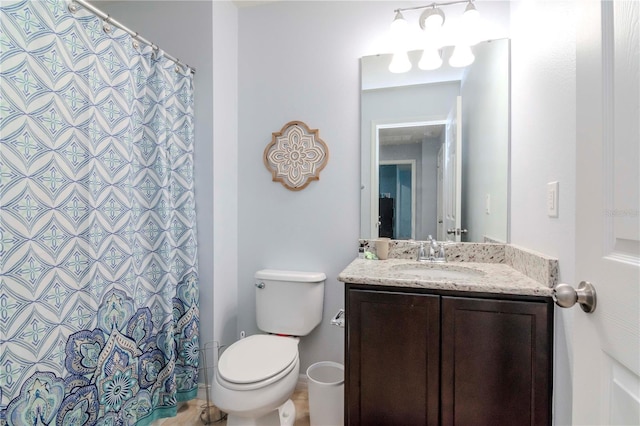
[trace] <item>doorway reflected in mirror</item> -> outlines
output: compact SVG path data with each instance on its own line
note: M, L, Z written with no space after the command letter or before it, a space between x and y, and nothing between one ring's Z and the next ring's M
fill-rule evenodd
M410 239L415 238L416 205L415 201L416 183L416 160L381 161L379 167L379 212L380 220L379 237L388 237L394 239Z

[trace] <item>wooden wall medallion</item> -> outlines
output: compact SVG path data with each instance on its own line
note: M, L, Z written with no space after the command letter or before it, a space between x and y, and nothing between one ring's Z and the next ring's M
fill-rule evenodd
M283 126L280 132L272 132L272 139L265 149L263 158L265 166L272 174L272 180L279 182L286 188L293 191L302 190L314 180L318 180L320 171L325 167L329 156L328 146L319 137L319 133L317 129L312 130L304 123L300 121L291 121Z

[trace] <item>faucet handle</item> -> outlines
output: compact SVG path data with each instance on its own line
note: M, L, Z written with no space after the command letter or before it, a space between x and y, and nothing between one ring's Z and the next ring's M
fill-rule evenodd
M442 242L436 245L437 249L438 252L436 258L435 256L435 261L438 262L447 262L447 260L445 250L445 246L449 244L446 244L448 243Z
M420 242L419 245L419 255L421 255L425 254L425 247L424 242Z
M417 257L417 261L423 261L427 259L427 254L426 254L424 242L420 242L419 245Z

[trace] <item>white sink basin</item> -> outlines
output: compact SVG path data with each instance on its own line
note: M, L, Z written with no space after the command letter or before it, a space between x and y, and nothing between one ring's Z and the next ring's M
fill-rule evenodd
M392 271L405 275L409 275L423 279L435 281L467 280L484 276L484 272L476 269L459 266L455 266L446 264L420 263L413 263L409 264L403 264L392 267Z

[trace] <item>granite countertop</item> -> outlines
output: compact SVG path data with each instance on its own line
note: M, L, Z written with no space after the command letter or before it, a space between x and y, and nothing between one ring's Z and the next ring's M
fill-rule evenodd
M551 287L533 279L504 263L456 262L449 262L442 264L435 264L407 259L368 260L362 259L355 259L338 276L338 281L357 284L379 285L444 290L477 292L551 297L554 291ZM472 275L453 278L433 278L423 269L440 268L449 270L455 273L471 269ZM416 272L411 271L406 268L419 268Z

